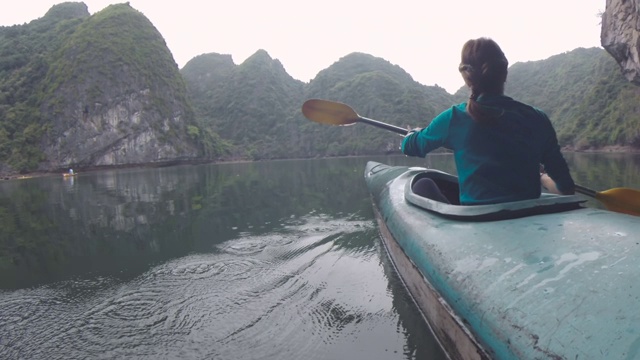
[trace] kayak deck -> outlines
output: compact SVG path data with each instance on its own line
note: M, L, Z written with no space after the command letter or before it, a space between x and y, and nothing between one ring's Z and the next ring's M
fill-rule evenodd
M640 273L640 222L637 217L598 209L584 208L498 221L473 222L451 219L407 202L405 188L412 177L426 169L388 166L370 161L364 174L378 215L382 237L397 270L445 349L452 358L469 359L495 358L500 359L574 359L633 358L640 355L640 313L635 309L640 298L640 286L636 286Z

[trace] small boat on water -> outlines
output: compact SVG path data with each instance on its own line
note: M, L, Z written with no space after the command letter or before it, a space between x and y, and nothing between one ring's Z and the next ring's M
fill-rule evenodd
M451 359L639 359L640 352L640 217L584 206L585 199L578 195L565 196L543 194L539 199L492 205L464 206L437 202L412 194L410 185L420 177L431 177L453 201L457 196L457 177L432 169L387 165L369 161L364 175L373 203L383 243L397 271L420 310Z
M73 177L77 175L77 173L63 173L63 177L67 178L68 177Z

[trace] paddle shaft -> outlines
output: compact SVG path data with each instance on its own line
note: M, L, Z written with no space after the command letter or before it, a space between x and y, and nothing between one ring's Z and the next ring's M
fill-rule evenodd
M362 122L371 125L397 133L404 136L408 133L408 130L404 128L389 124L379 121L360 116L359 116L357 121Z
M575 191L584 195L595 198L597 194L597 192L596 191L577 184L575 184Z

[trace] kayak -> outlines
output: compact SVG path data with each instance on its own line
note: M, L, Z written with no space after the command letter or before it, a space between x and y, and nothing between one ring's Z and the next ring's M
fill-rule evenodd
M384 246L401 279L443 348L451 359L625 359L640 358L640 283L640 217L585 206L585 199L579 195L563 196L544 193L537 199L500 204L467 206L441 203L411 193L411 183L422 177L431 177L446 193L457 195L457 177L444 172L418 167L392 166L368 161L364 174Z
M63 177L67 178L68 177L73 177L77 175L77 173L63 173Z

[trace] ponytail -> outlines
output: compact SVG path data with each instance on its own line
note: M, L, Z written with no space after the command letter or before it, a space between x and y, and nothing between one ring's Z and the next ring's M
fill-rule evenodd
M490 107L483 105L477 101L470 98L467 104L466 109L472 119L478 122L483 123L488 123L498 118L504 114L504 109L492 107Z
M467 111L473 120L480 122L489 122L501 116L505 110L483 105L477 99L483 94L503 94L507 73L508 62L503 52L495 41L487 38L481 38L474 40L470 40L465 43L462 50L461 63L459 70L466 84L470 87L471 92L467 106Z

